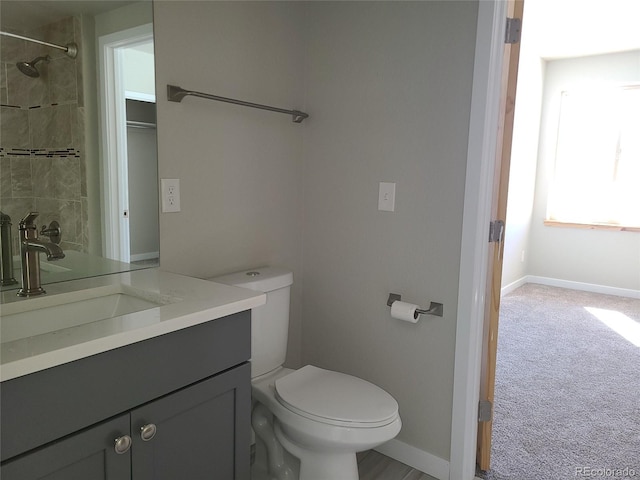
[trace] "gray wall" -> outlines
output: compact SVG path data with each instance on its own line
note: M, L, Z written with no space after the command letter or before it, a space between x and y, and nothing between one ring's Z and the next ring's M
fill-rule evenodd
M128 127L127 132L129 190L130 253L132 261L156 258L159 251L158 226L157 138L155 129L150 128L146 129Z
M312 115L305 135L305 186L303 356L305 362L357 375L385 388L397 398L404 424L398 439L445 459L449 459L457 293L469 114L477 5L469 2L416 2L408 3L348 2L333 4L320 2L309 6L308 43L306 59L307 106ZM445 318L427 317L414 326L391 318L386 302L389 292L400 293L406 301L427 305L430 300L444 303ZM377 211L378 182L396 182L396 212Z
M380 384L398 399L404 424L399 439L444 459L449 458L457 296L464 187L477 12L477 2L237 2L159 2L154 5L158 100L159 177L181 179L182 212L160 215L162 269L204 277L262 264L280 264L294 269L289 365L309 362L360 376ZM179 104L166 102L163 92L167 84L256 102L308 110L312 117L298 126L289 117L190 97ZM444 302L445 318L427 318L414 325L391 319L385 299L392 291L415 303ZM378 182L397 182L396 213L377 211Z
M182 212L162 214L160 219L161 263L162 269L203 278L266 264L286 266L294 271L289 356L291 364L297 366L300 360L300 308L302 296L302 215L303 211L302 180L302 143L305 125L292 124L291 117L192 97L175 104L166 101L166 84L175 84L184 88L286 108L303 108L303 79L302 10L292 3L258 2L156 2L154 10L160 178L180 178Z
M95 32L96 38L113 33L147 24L152 22L154 11L154 6L152 2L144 0L96 15L95 20Z

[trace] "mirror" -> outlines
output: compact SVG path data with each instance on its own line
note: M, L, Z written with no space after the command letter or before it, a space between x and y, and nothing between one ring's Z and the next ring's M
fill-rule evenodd
M40 212L36 222L39 232L55 221L60 224L60 245L66 258L53 262L41 255L42 284L157 266L159 261L157 156L156 151L152 1L83 1L3 0L0 4L1 11L0 62L0 212L11 220L11 235L2 235L3 258L9 250L13 261L13 276L18 284L2 286L2 290L20 288L19 221L30 211ZM44 231L38 238L43 241L52 240ZM77 47L77 55L72 56L74 43ZM8 271L3 261L3 278ZM47 43L36 43L25 38Z

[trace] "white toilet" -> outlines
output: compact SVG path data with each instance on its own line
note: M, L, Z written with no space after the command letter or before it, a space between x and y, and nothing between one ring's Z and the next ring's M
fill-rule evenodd
M267 304L252 310L252 398L254 405L252 416L252 426L255 433L265 444L270 477L279 480L358 480L356 452L372 448L394 438L401 429L397 400L379 387L359 378L309 365L296 370L284 368L288 334L290 291L293 280L293 273L282 268L265 267L209 279L215 282L247 288L267 293ZM298 478L298 462L292 461L291 455L300 461Z

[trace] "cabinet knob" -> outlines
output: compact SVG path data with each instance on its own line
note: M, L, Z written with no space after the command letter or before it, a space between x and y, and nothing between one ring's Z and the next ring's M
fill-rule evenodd
M140 432L141 439L144 441L149 441L156 435L157 429L156 425L151 423L145 425L141 427Z
M123 454L127 452L130 448L132 443L132 438L128 435L124 435L115 439L115 445L114 449L117 454Z

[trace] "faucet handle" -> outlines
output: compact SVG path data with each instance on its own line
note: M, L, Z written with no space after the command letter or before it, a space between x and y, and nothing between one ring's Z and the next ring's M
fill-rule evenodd
M54 220L50 223L48 227L43 224L40 231L40 235L47 236L49 237L50 241L56 244L60 244L61 240L61 230L60 226L58 222Z
M20 220L19 225L20 228L28 228L32 227L35 228L34 219L39 216L39 212L29 212L24 218Z

